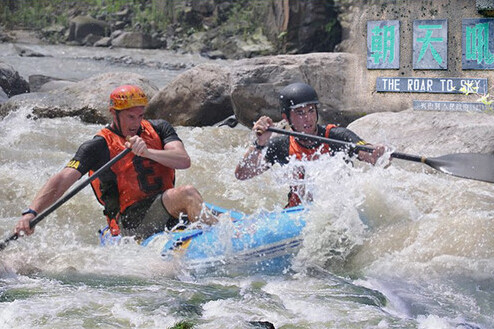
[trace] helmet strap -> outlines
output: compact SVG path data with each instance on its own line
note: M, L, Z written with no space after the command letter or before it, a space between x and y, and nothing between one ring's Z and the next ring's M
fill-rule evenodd
M283 112L284 115L285 113L286 119L286 120L288 123L290 127L293 131L295 131L290 118L290 110L287 112Z
M116 122L114 120L115 128L115 132L121 136L123 136L123 133L121 129L121 124L119 114L120 116L120 111L115 110Z

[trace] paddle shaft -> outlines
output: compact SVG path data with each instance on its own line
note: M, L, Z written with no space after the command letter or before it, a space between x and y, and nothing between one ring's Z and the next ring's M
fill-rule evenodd
M393 152L389 157L416 162L423 163L433 168L446 174L453 175L459 177L487 182L494 183L494 155L490 154L476 153L456 153L433 158L406 154L405 153ZM267 130L304 139L308 139L330 144L344 146L359 151L373 152L373 148L365 145L357 145L353 143L318 136L283 130L271 127Z
M267 127L269 131L281 134L288 135L299 138L304 139L312 140L335 145L344 146L357 151L364 151L370 153L374 152L374 148L364 145L358 145L354 143L324 137L315 135L311 135L297 132L289 131L272 127ZM394 152L390 154L391 157L415 162L427 163L427 159L424 157L397 152Z
M36 216L30 223L30 228L34 227L42 220L47 216L57 209L63 204L70 199L94 180L100 176L102 172L108 169L114 164L120 160L132 150L130 148L126 148L115 157L108 162L90 176L80 183L59 199L53 204L49 207ZM4 249L10 241L18 239L18 234L14 233L0 244L0 250Z

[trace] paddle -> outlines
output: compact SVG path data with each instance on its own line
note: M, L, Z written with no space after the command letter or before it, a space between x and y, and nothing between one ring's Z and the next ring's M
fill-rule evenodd
M463 153L451 154L433 158L429 158L397 152L392 152L390 157L410 161L423 163L435 169L444 173L464 178L494 183L494 155L489 154L471 153ZM365 145L357 145L353 143L312 135L284 130L272 127L267 128L272 132L293 136L299 138L317 141L332 145L345 146L358 151L373 152L373 148Z
M30 228L35 227L38 223L72 197L89 184L95 179L102 175L100 174L109 168L114 164L120 160L132 150L129 148L127 148L120 153L104 165L93 174L77 185L53 204L35 217L30 223ZM0 250L3 250L7 246L9 242L18 238L18 234L16 232L0 243Z

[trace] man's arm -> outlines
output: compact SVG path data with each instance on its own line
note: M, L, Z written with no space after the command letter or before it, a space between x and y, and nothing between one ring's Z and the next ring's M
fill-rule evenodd
M264 160L264 156L262 150L254 145L250 145L248 149L241 161L237 165L235 171L235 177L240 180L244 180L249 179L258 175L266 171L269 167L268 163Z
M359 151L357 154L357 158L361 161L367 162L374 165L379 157L383 155L385 151L385 147L379 144L375 146L364 141L356 134L352 131L346 128L340 127L336 127L331 129L329 137L331 138L353 143L357 145L365 145L370 147L374 149L372 153L364 151Z
M39 213L41 212L50 206L56 201L82 176L80 172L71 168L66 167L50 178L38 192L29 207ZM28 235L32 234L35 230L30 228L29 223L34 218L34 214L28 213L19 220L15 228L15 233L19 234L22 231Z
M136 135L130 138L128 142L126 142L126 147L132 148L133 153L139 156L151 159L167 167L175 169L186 169L190 167L191 163L190 158L182 142L177 140L166 143L162 150L154 149L149 149L146 144L142 139L142 138Z
M255 144L250 146L242 159L238 164L235 170L235 175L238 180L245 180L254 177L266 171L270 167L264 158L262 150L267 144L273 133L267 130L269 127L273 125L272 119L266 116L262 116L253 126L252 130L257 139Z

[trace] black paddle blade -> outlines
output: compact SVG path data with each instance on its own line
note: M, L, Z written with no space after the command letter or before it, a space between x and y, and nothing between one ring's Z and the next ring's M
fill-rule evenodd
M438 157L425 159L426 164L444 173L450 174L459 177L494 183L494 155L477 153L458 153L456 154L451 154Z

